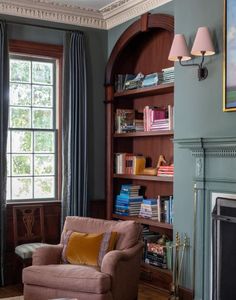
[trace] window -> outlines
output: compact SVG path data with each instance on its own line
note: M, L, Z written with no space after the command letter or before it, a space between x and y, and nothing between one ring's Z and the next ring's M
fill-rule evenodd
M18 54L10 54L10 73L9 77L10 83L9 129L8 134L7 159L8 172L7 183L7 201L22 201L53 200L58 199L58 184L59 180L58 169L59 162L58 132L58 80L57 60L54 58L48 58Z

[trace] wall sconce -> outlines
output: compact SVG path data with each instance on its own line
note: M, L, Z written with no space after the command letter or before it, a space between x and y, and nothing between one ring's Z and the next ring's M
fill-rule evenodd
M179 61L180 65L185 67L190 66L198 66L198 77L199 81L206 79L208 75L208 69L203 65L205 57L206 56L214 55L215 53L214 47L211 38L210 33L207 27L199 27L193 45L191 52L192 55L197 56L201 56L202 60L201 60L200 64L192 63L194 64L183 64L182 61L187 61L192 59L184 36L183 34L176 34L173 41L169 55L168 60L173 61Z

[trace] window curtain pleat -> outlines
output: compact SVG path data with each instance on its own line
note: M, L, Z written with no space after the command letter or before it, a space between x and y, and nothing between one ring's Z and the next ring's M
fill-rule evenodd
M8 121L9 97L9 68L8 51L7 30L5 22L0 21L0 283L3 287L4 283L4 267L5 245L5 224L6 202L6 192L7 170L7 161L6 157L7 145Z
M62 155L63 168L62 181L62 225L66 216L87 216L88 202L87 180L88 176L88 164L87 149L88 145L87 136L87 92L86 69L85 42L84 34L80 32L75 32L66 35L64 51L64 79L63 104Z

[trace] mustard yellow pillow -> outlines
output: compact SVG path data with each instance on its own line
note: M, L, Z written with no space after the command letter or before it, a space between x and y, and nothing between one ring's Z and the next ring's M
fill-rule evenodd
M93 233L84 233L68 231L64 234L64 242L63 240L64 245L63 249L62 258L63 262L73 264L80 264L94 266L101 266L102 260L105 254L110 251L114 249L117 237L117 232Z

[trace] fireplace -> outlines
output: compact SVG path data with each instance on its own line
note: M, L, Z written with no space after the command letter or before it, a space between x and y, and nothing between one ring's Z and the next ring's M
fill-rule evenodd
M176 163L176 172L183 169L183 165L185 166L189 165L190 168L184 179L185 187L184 191L177 189L175 191L176 199L180 199L184 196L188 199L192 198L193 218L193 232L189 231L192 248L190 255L192 264L189 269L193 273L183 279L185 284L194 290L194 300L236 300L236 282L235 278L236 270L236 260L233 255L236 254L236 221L236 189L236 137L223 137L213 138L197 138L175 139L176 151L176 157L184 158L179 165ZM183 220L179 220L179 227L184 228ZM191 206L188 201L187 206L191 214ZM193 190L188 187L193 183ZM188 156L191 152L192 156Z
M212 300L236 300L236 283L235 279L236 267L236 203L235 194L233 198L229 198L217 197L213 200L212 205L213 210L212 211L212 266L211 270L212 276Z

